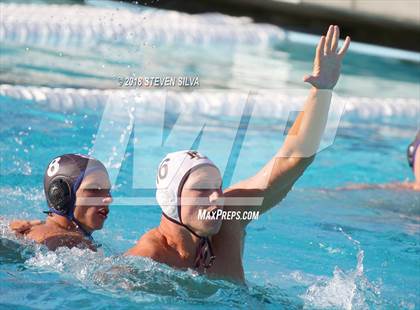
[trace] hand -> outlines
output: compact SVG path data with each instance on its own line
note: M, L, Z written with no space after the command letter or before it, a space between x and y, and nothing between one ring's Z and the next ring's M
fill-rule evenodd
M10 226L11 230L15 232L16 235L22 235L26 233L34 226L42 224L42 221L38 220L27 221L25 220L14 220L16 221L12 221L9 226Z
M322 36L317 47L312 75L306 75L304 78L304 82L308 82L316 88L321 89L333 89L339 79L342 60L350 44L350 37L347 36L341 49L337 52L336 52L340 35L338 26L330 25L326 37Z

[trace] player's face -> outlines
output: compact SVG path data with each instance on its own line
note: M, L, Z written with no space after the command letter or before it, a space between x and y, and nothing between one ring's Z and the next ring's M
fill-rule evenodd
M76 205L74 213L75 218L89 231L98 230L102 228L104 223L108 216L109 210L109 206L112 202L112 198L110 192L110 183L108 175L105 171L95 171L85 177L76 194Z

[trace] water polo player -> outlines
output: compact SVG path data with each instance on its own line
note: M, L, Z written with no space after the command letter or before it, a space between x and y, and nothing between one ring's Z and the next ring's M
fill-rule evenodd
M408 165L412 170L415 178L414 182L406 181L402 182L398 182L383 184L351 184L344 187L337 188L340 190L352 190L375 189L398 190L403 190L420 191L420 131L418 131L414 141L411 142L407 148L407 159Z
M158 169L156 184L157 188L156 197L163 213L159 226L151 230L141 237L137 244L125 254L148 257L176 268L191 268L209 275L244 282L244 274L242 258L244 246L245 229L250 219L230 220L221 218L198 220L198 213L205 211L211 215L222 212L233 212L256 211L264 213L279 203L291 189L293 185L313 160L325 128L331 101L331 91L337 82L340 75L341 63L350 43L351 38L347 37L342 48L338 52L339 30L338 26L330 26L327 35L321 38L316 51L313 74L304 78L312 87L304 107L292 127L283 145L272 159L257 174L222 191L221 177L218 168L205 156L195 151L183 151L168 154L161 163Z
M102 229L109 212L108 206L112 201L110 193L110 183L107 171L101 162L93 158L78 154L66 154L55 158L46 169L44 176L44 190L48 206L48 215L45 222L37 221L13 221L10 225L15 232L37 242L46 245L51 251L61 246L73 247L80 245L95 249L95 244L91 235L93 231Z
M420 130L419 130L413 142L408 146L407 151L407 158L409 166L412 168L415 178L415 182L411 183L414 190L416 190L420 191Z

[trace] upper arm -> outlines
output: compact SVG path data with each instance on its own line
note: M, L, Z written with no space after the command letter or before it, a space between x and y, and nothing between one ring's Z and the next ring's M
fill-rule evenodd
M136 245L136 246L128 250L124 255L131 256L135 256L148 257L156 261L160 261L159 257L158 252L154 246L144 245L138 246L140 245Z
M155 254L154 247L152 247L146 244L146 245L138 243L136 245L125 252L125 255L132 256L137 256L150 257L155 256Z
M268 163L255 175L232 186L225 191L226 198L235 198L235 204L241 207L233 207L234 209L258 211L262 214L274 206L284 198L290 190L295 182L302 174L307 167L313 160L314 156L307 158L287 157L275 157ZM229 199L227 199L227 205L229 205Z
M161 257L159 249L160 248L158 242L152 237L148 236L147 232L146 235L142 236L135 246L128 250L124 255L133 256L137 256L148 257L156 261L161 261Z

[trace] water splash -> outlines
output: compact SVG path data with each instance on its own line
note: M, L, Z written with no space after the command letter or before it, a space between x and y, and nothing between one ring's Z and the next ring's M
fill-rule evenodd
M371 304L379 304L379 299L380 291L378 287L369 282L364 273L364 268L363 264L364 256L364 252L360 245L359 241L354 239L340 227L336 229L343 234L357 249L357 264L354 270L347 271L341 270L337 265L334 269L332 278L324 277L319 277L316 282L309 286L305 294L301 296L305 303L305 308L340 309L369 309Z
M127 257L120 255L107 257L101 252L93 252L87 249L71 248L59 248L55 252L49 251L42 247L37 247L35 255L26 260L25 266L41 272L47 272L58 273L62 277L73 283L106 296L112 295L129 299L137 303L161 302L166 304L177 303L217 304L221 306L236 307L246 304L251 307L259 307L263 304L272 302L271 294L265 288L253 287L249 288L222 280L214 280L198 274L192 270L182 271L176 270L147 258L135 257ZM288 302L285 298L282 303Z
M60 247L55 251L50 251L45 247L15 236L9 229L9 219L0 219L0 262L11 265L20 266L20 270L31 274L35 274L48 281L55 279L61 283L65 283L72 288L77 288L109 298L110 296L139 304L143 304L190 305L215 306L227 309L232 307L259 308L267 306L281 305L289 309L299 308L294 300L277 286L261 286L248 283L248 286L240 285L223 280L210 279L191 270L183 271L174 269L146 258L117 255L107 256L101 251L95 252L85 249ZM13 269L9 275L21 281L20 285L26 285L25 276Z
M68 47L74 46L79 47L91 46L108 42L116 44L140 44L144 42L153 47L158 44L174 44L199 45L226 44L230 45L239 44L249 44L263 47L283 41L285 37L285 33L282 29L272 25L264 24L255 24L248 18L236 18L218 14L191 15L174 11L150 9L144 8L135 11L124 8L117 9L72 5L0 4L3 18L0 23L0 40L22 44L29 44L45 46Z

